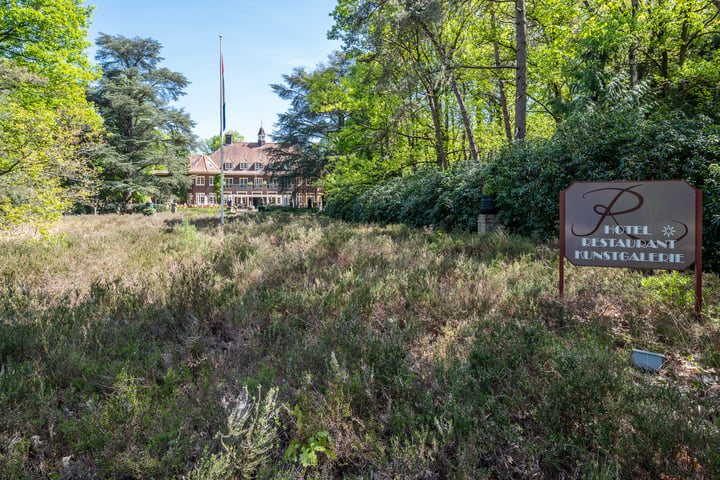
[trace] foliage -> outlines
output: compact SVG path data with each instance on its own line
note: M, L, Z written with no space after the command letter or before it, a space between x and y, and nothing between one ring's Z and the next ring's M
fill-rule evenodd
M308 439L306 444L302 444L296 440L292 440L284 455L285 460L291 462L298 462L305 468L318 465L318 454L321 453L333 457L332 448L332 439L327 431L320 431L313 435Z
M348 60L341 54L330 55L328 65L320 65L314 72L308 72L303 68L296 68L292 75L283 75L284 84L272 84L273 91L282 99L290 102L291 107L287 112L279 115L272 138L281 146L271 152L273 161L269 167L269 171L288 177L298 176L316 178L325 173L328 160L339 148L333 134L344 129L347 108L341 99L342 94L333 91L340 86L349 64Z
M713 269L720 268L719 259L712 246L718 244L717 229L713 220L718 216L717 190L712 167L720 161L720 127L708 117L700 115L689 117L680 112L668 114L652 114L644 112L654 103L640 104L634 90L619 89L610 92L600 104L591 103L586 109L575 114L558 129L551 139L508 148L498 152L489 162L485 175L487 188L497 194L500 221L517 232L542 238L549 238L559 233L557 208L559 192L575 181L648 180L683 179L694 187L705 190L707 200L704 207L704 242L707 254L703 260Z
M257 215L235 216L221 229L217 215L184 208L178 214L69 216L61 221L63 243L29 245L17 238L0 237L0 392L1 478L44 478L471 478L484 475L495 478L713 478L719 476L716 381L720 281L714 273L705 275L703 321L697 322L689 308L643 284L644 274L630 270L568 267L565 300L557 300L557 254L549 247L515 235L473 235L394 225L353 225L312 214L270 209ZM665 353L666 363L660 376L633 370L627 358L632 347Z
M191 131L194 124L185 112L170 105L183 95L188 82L182 74L161 67L160 43L150 38L129 38L101 34L96 41L98 48L96 56L103 70L102 78L89 93L89 98L93 101L104 120L107 133L104 143L94 149L95 164L101 179L101 195L103 199L123 202L127 209L136 196L153 197L157 201L181 194L187 188L187 156L195 141ZM164 171L165 175L156 175L156 171Z
M476 162L458 162L450 169L441 171L433 167L421 168L400 178L396 178L385 183L379 183L355 192L335 188L330 190L326 196L325 214L352 222L403 223L415 226L435 226L448 230L455 229L472 230L476 228L479 199L482 193L483 173L482 165Z
M87 144L99 130L99 119L83 96L85 88L95 76L95 71L90 65L85 53L86 43L85 38L91 9L77 0L53 0L49 1L11 1L0 4L0 137L0 230L25 225L43 232L76 202L84 202L93 192L93 176L83 152Z
M247 387L244 387L227 419L227 433L218 433L223 450L220 454L214 454L202 461L195 471L197 478L205 480L233 478L238 476L242 478L253 478L258 469L269 461L269 457L277 438L278 417L280 408L277 402L278 388L271 388L263 400L260 387L257 398L251 397L248 393Z
M610 131L621 132L621 124L627 127L626 147L630 147L637 117L632 108L654 113L649 123L675 125L679 116L707 118L712 125L717 123L720 100L718 58L720 17L715 3L700 0L662 1L528 2L527 9L528 66L527 79L527 139L536 146L505 149L521 126L510 118L510 112L521 105L513 99L522 97L516 36L516 13L525 2L506 2L466 0L428 0L408 2L365 0L340 0L332 13L335 22L329 36L344 42L328 63L312 71L296 70L276 92L293 103L278 125L287 146L297 147L291 156L298 161L303 157L313 172L324 173L326 192L345 205L377 186L431 163L444 171L460 161L517 156L516 169L521 168L523 155L533 155L559 127L562 144L556 138L546 145L555 154L568 157L582 152L587 134L593 142L601 142L603 106L594 118L586 113L589 105L608 105L609 93L630 90L637 100L624 117L617 112L606 119ZM553 178L553 167L539 163L528 170L529 177L538 173L552 183L544 191L552 194L566 178ZM524 231L548 236L547 224L533 219ZM682 154L651 152L651 144L637 145L647 153L683 162ZM658 166L656 159L636 174L673 169ZM532 200L516 197L512 200L528 204Z
M666 303L672 303L681 306L690 307L694 304L693 278L676 271L671 272L643 278L641 282L642 286L653 291L660 301Z
M201 153L209 155L219 150L221 146L221 140L220 135L215 135L210 138L202 140L199 145ZM233 142L240 142L244 141L244 137L238 132L234 130L226 130L223 135L223 142L225 135L232 135Z

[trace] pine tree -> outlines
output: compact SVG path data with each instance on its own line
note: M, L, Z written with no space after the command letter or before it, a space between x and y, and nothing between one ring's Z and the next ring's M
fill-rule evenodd
M191 131L194 124L184 110L173 107L171 103L183 95L188 82L183 75L158 66L163 59L160 55L161 45L155 40L148 38L129 38L101 34L95 42L99 48L96 58L103 69L102 77L90 94L104 120L107 133L106 142L95 150L95 156L102 181L100 194L107 200L120 201L129 209L135 197L164 196L181 192L186 184L187 156L195 141ZM155 175L158 170L166 171L168 175Z

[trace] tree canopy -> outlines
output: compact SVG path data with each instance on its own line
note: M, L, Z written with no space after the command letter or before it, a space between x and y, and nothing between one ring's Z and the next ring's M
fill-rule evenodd
M183 95L188 82L184 76L161 66L160 43L150 38L130 38L101 34L96 41L98 48L96 57L103 71L102 77L88 94L103 118L107 132L104 143L95 149L94 156L101 180L101 195L105 200L122 202L128 209L134 199L168 197L174 193L181 194L186 184L187 157L196 140L191 131L194 124L187 113L171 104ZM161 170L164 175L156 175Z
M89 142L100 127L99 119L85 98L85 88L97 74L85 55L87 29L91 10L79 0L7 1L0 2L0 229L27 224L43 231L66 210L92 193L92 173L83 154Z
M220 135L215 135L207 139L200 141L199 146L200 152L204 154L211 154L220 149L221 145L221 139ZM244 137L238 132L234 130L226 130L222 136L232 135L232 142L240 142L244 141Z
M550 1L538 2L487 0L339 0L333 12L335 23L328 35L344 42L336 57L343 59L343 69L332 68L332 61L311 71L297 70L285 78L285 84L273 87L282 98L291 99L291 108L277 120L281 137L301 148L309 139L292 136L311 127L318 136L310 142L314 152L322 152L313 162L329 173L328 185L344 189L406 174L427 163L444 170L461 160L484 159L507 143L547 138L572 114L599 100L611 88L632 88L641 84L647 87L641 101L669 111L678 110L719 118L720 3L695 0ZM317 121L332 112L343 112L342 125L315 129Z

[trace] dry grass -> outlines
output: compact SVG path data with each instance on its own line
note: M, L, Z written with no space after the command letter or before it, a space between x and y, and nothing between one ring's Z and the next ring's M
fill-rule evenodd
M401 226L349 225L314 216L265 213L231 218L223 230L211 216L184 211L181 215L68 217L61 223L62 242L39 244L1 237L0 271L6 280L0 305L0 400L7 410L0 418L0 475L9 478L229 478L248 471L248 465L232 465L218 439L240 392L278 388L279 417L268 435L278 435L273 448L252 457L252 478L576 478L709 478L720 473L720 404L715 372L720 368L717 276L706 274L704 318L698 322L684 303L682 279L658 276L660 282L648 283L638 271L567 267L566 299L557 298L557 256L551 247L510 235L478 236L417 230ZM637 372L627 366L630 347L664 352L669 362L660 377ZM332 438L331 455L318 449L316 465L283 456L290 443L307 453L325 432ZM237 438L247 452L255 451L251 440Z

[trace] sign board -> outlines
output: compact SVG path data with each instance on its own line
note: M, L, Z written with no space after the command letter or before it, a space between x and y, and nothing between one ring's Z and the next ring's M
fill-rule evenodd
M644 269L682 270L695 264L695 313L699 318L702 304L702 191L695 189L683 181L619 181L615 182L576 182L560 194L560 277L559 290L562 297L564 289L564 258L578 266L621 267Z
M588 266L623 267L645 269L685 269L695 262L695 206L696 190L684 181L657 181L648 182L574 183L565 192L565 222L564 229L566 258L575 265Z

